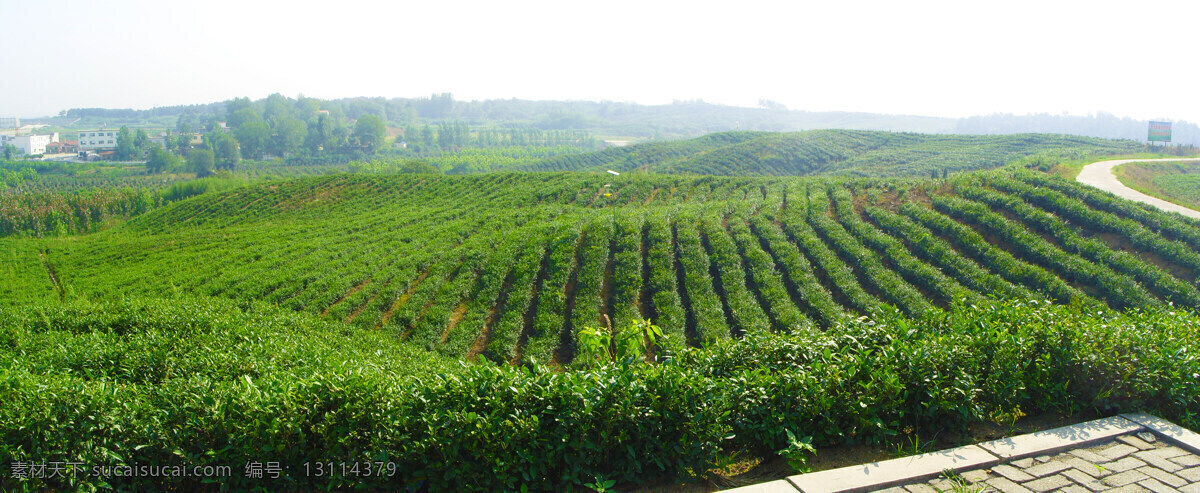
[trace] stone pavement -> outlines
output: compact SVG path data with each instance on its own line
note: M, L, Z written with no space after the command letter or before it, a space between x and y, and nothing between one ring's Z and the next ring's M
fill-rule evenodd
M1120 436L1096 446L1071 450L1065 453L1020 459L988 468L948 474L927 482L879 490L886 493L959 491L1017 493L1058 491L1071 492L1132 491L1188 491L1200 493L1200 455L1166 443L1151 432L1139 432Z
M1061 428L915 456L790 477L782 480L736 489L740 493L803 493L857 491L880 491L889 493L978 492L1022 493L1055 491L1088 493L1105 491L1152 492L1178 491L1200 493L1200 435L1153 416L1142 414L1128 414Z

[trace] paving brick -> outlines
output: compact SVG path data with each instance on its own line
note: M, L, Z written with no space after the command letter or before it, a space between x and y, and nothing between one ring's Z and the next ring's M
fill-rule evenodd
M1173 457L1169 459L1173 462L1179 465L1186 467L1191 467L1195 466L1200 465L1200 456L1192 455L1184 455L1186 456Z
M1149 451L1141 452L1141 454L1150 455L1166 459L1169 459L1175 457L1187 455L1191 455L1191 452L1175 446L1169 446L1167 447L1154 449Z
M964 480L970 483L976 483L984 481L990 476L986 470L975 470L971 471L962 472L960 475Z
M1117 417L1033 434L911 457L791 477L782 485L789 489L757 489L763 493L793 493L799 491L881 491L885 493L927 493L957 491L1017 493L1059 491L1066 493L1093 493L1115 491L1138 492L1182 491L1200 493L1200 453L1191 452L1189 440L1198 439L1199 435L1148 415L1130 415L1138 418ZM905 486L877 490L875 485L892 485L912 482ZM959 472L955 477L937 475L948 468Z
M1175 474L1189 481L1194 482L1200 482L1200 466L1191 468L1176 472Z
M1115 487L1122 486L1144 480L1150 477L1136 470L1131 470L1122 473L1109 476L1101 480L1104 483Z
M1071 457L1060 459L1060 461L1067 464L1089 476L1097 478L1103 477L1113 473L1112 471L1100 467L1095 463L1083 460L1077 457L1071 456Z
M1126 435L1117 437L1117 440L1121 442L1134 447L1140 450L1151 450L1157 447L1133 435Z
M1135 470L1141 473L1168 484L1175 488L1187 486L1188 480L1185 480L1180 477L1158 468L1151 467L1148 464L1147 467Z
M1155 479L1152 478L1138 482L1137 484L1150 490L1156 493L1161 493L1174 492L1178 491L1177 489L1167 485Z
M1073 466L1057 460L1051 460L1051 461L1040 464L1024 469L1022 471L1037 477L1041 477L1051 475L1072 467Z
M982 443L979 446L1001 458L1008 459L1016 459L1038 454L1045 458L1042 462L1049 460L1049 454L1130 433L1143 430L1143 426L1119 416L1079 424Z
M1118 443L1098 452L1101 455L1111 460L1116 460L1138 451L1138 449L1134 447L1121 443Z
M1160 435L1178 443L1181 443L1193 449L1200 450L1200 434L1191 431L1157 417L1142 413L1122 415L1123 418L1139 424Z
M1023 469L1030 467L1036 463L1032 458L1026 458L1024 459L1020 459L1012 461L1009 464L1015 467Z
M788 477L788 481L798 489L805 491L831 491L866 490L877 485L888 485L900 483L908 480L919 481L925 478L935 477L946 469L962 470L988 467L998 462L997 458L976 446L967 446L890 460Z
M1035 477L1021 470L1008 465L999 465L993 467L992 470L995 473L1013 481L1020 482L1028 481L1033 479Z
M1122 459L1114 462L1100 464L1098 465L1114 473L1118 473L1146 466L1145 462L1133 457L1126 457Z
M1131 483L1126 485L1108 490L1104 493L1151 493L1151 490L1145 488L1135 483Z
M1074 468L1063 471L1061 474L1067 477L1079 485L1090 491L1096 492L1109 489L1110 487L1089 475L1077 469Z
M1177 471L1184 470L1183 465L1177 464L1169 459L1150 456L1145 457L1141 457L1142 461L1146 461L1146 463L1163 470L1168 471L1168 473L1177 473Z
M995 488L1003 493L1030 493L1033 491L1003 477L998 477L996 478L992 478L987 481L987 484Z
M1168 472L1175 472L1183 469L1183 467L1167 459L1152 455L1148 452L1143 452L1141 456L1134 454L1135 457L1146 462L1152 466L1159 468Z
M936 491L952 491L955 486L960 484L943 478L939 478L926 483Z
M1170 485L1176 488L1186 485L1188 481L1176 475L1158 468L1157 467L1147 466L1136 470L1162 482Z
M1038 493L1042 493L1054 490L1068 486L1072 484L1072 481L1061 475L1056 475L1044 477L1037 480L1024 483L1021 485Z
M1069 451L1068 453L1087 461L1097 464L1110 461L1107 457L1102 456L1095 452L1089 449L1078 449Z

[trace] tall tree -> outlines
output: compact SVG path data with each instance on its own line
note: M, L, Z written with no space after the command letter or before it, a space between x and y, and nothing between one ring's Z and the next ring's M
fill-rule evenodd
M366 147L368 153L373 153L385 143L386 139L386 128L383 122L378 116L368 114L360 117L356 122L353 138L360 145Z
M134 135L133 142L138 155L140 156L145 149L148 141L148 136L147 132L143 129L137 129Z
M263 119L274 128L278 123L291 116L292 103L288 98L278 93L273 93L267 97L264 103Z
M430 125L423 125L421 129L420 136L420 141L424 149L432 147L435 143L435 133Z
M164 149L156 143L148 143L149 150L146 165L147 172L153 174L158 174L178 166L178 158L168 151Z
M214 153L215 166L220 169L229 170L233 170L241 159L238 143L228 132L218 129L205 135L205 144L208 149Z
M244 98L235 98L225 102L226 114L226 123L231 128L238 128L242 122L239 118L238 112L244 109L252 109L251 101L247 98L243 97Z
M189 170L195 172L198 177L205 177L213 174L214 160L214 153L206 149L193 149L188 154L187 158Z
M190 132L176 134L174 145L176 152L181 156L186 156L191 148L191 143L193 134Z
M123 126L119 129L116 141L117 145L115 155L116 159L120 161L128 161L135 158L136 152L133 135L127 126Z
M244 154L253 159L260 159L271 137L271 130L259 114L252 108L244 108L237 111L234 116L240 124L234 129L234 134Z
M290 117L286 117L278 122L275 127L275 134L272 141L272 151L279 156L285 156L296 152L300 150L304 144L307 133L307 128L304 122Z
M334 136L334 125L332 120L327 114L318 114L317 117L309 121L307 127L307 134L305 142L305 146L312 152L316 153L326 150L332 150L330 144Z

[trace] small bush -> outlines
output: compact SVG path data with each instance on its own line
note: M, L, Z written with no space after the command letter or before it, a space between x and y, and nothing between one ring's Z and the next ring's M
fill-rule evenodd
M1200 318L1191 312L1151 310L1109 314L1041 302L990 302L952 308L921 321L893 313L841 322L824 332L806 331L788 335L757 333L694 350L674 343L658 348L657 364L604 364L569 370L454 363L381 334L257 304L199 299L149 299L100 304L34 304L0 309L0 461L79 461L96 465L228 465L235 474L218 480L225 488L312 489L337 488L461 490L568 490L602 478L623 484L702 475L732 452L804 456L805 445L884 442L901 433L961 428L970 423L1026 412L1152 412L1191 428L1200 425L1200 364L1195 340ZM392 475L310 475L304 467L331 461L335 464L374 461L395 464ZM104 480L116 489L191 489L201 487L198 478L121 477ZM3 489L103 486L96 478L21 481L6 474ZM267 461L287 466L279 479L249 479L242 472L246 463ZM641 355L646 349L631 342L622 354Z

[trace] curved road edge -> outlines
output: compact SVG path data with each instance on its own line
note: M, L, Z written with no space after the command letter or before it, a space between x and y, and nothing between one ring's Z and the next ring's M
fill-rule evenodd
M1200 161L1200 158L1170 158L1168 159L1133 159L1102 161L1089 164L1083 167L1076 179L1077 182L1110 192L1120 197L1139 202L1149 204L1168 212L1176 212L1189 217L1200 219L1200 211L1181 206L1155 197L1150 196L1128 187L1119 181L1112 171L1117 166L1128 163L1137 162Z

